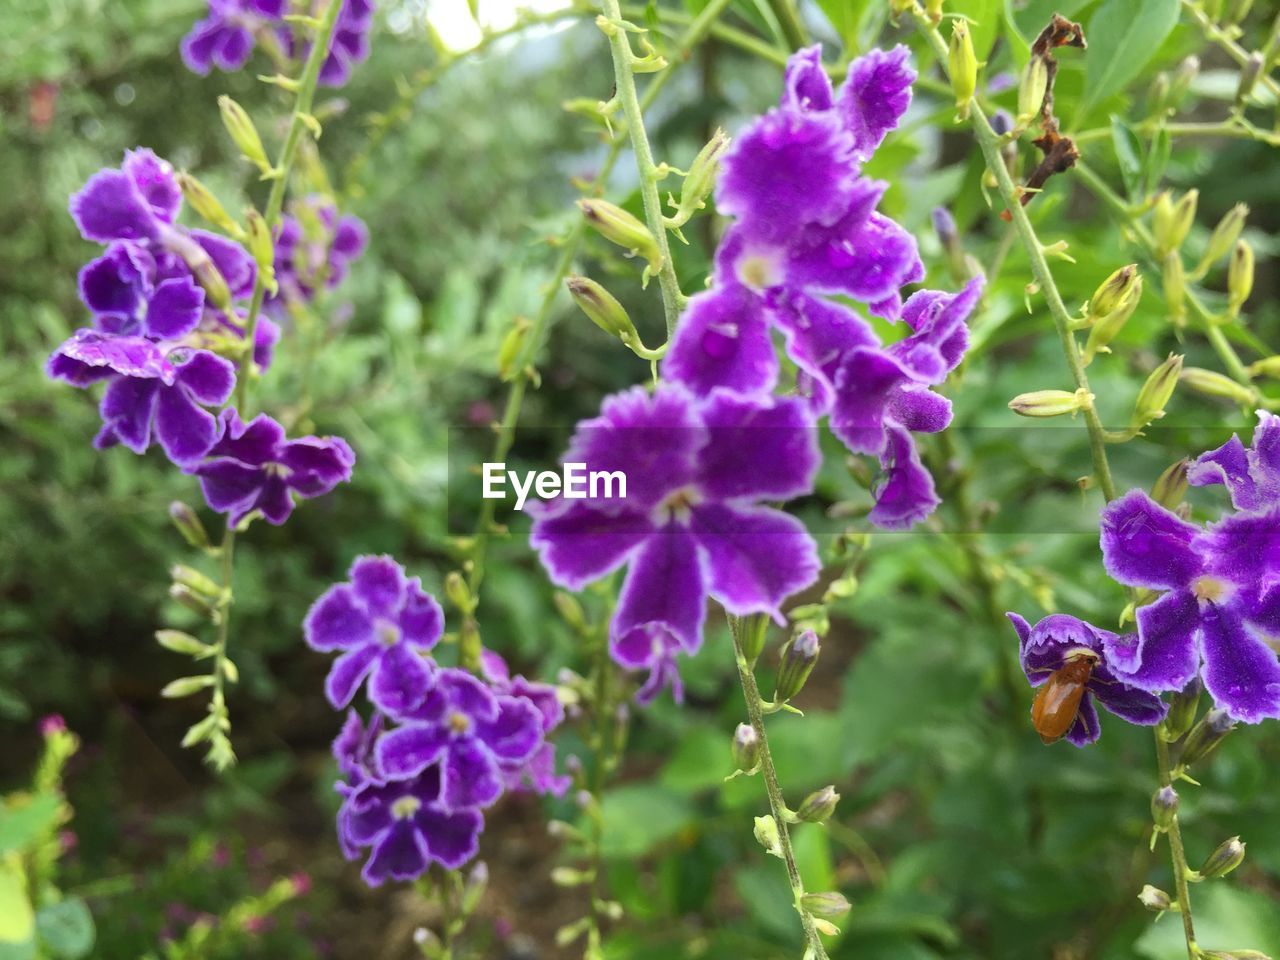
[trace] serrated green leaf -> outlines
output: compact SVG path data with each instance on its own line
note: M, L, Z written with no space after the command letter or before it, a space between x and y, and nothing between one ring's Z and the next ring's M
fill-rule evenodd
M1120 91L1138 75L1155 54L1178 20L1179 0L1105 0L1090 19L1086 32L1089 47L1085 55L1086 69L1086 84L1084 112Z
M78 960L89 953L94 944L96 932L93 917L84 901L77 896L44 907L36 914L35 923L40 942L57 960Z

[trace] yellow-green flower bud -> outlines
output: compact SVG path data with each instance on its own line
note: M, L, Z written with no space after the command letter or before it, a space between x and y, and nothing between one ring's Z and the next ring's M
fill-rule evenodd
M1172 354L1151 373L1141 389L1135 402L1132 426L1140 428L1164 416L1166 406L1174 392L1183 369L1184 356Z
M1193 189L1187 192L1175 203L1168 191L1161 193L1154 208L1153 231L1157 244L1157 253L1162 259L1171 251L1179 249L1186 238L1194 221L1198 200L1198 190Z
M201 616L216 622L216 612L215 607L188 587L174 582L169 588L168 593L171 599Z
M447 574L444 583L444 591L447 598L455 608L464 613L470 613L474 608L472 594L464 576L460 572L455 570Z
M1180 766L1188 767L1212 754L1225 737L1234 729L1235 723L1225 710L1216 707L1209 710L1193 728L1188 735L1178 762Z
M1200 67L1199 57L1190 54L1180 63L1171 80L1169 99L1169 106L1176 109L1185 97L1195 79L1198 75Z
M1276 355L1257 361L1249 366L1248 371L1251 377L1263 376L1278 379L1280 379L1280 355Z
M1152 818L1157 831L1164 832L1171 826L1178 810L1179 798L1175 790L1170 786L1163 786L1153 794L1151 801Z
M1230 25L1235 25L1240 23L1247 17L1253 6L1254 0L1237 0L1229 7L1225 22Z
M1186 290L1186 276L1180 253L1176 250L1172 250L1165 256L1162 271L1162 285L1171 322L1180 327L1184 325L1186 316L1185 304Z
M193 657L201 657L214 653L215 648L182 631L167 629L162 629L155 632L155 637L159 645L170 651Z
M1244 238L1236 242L1229 264L1227 289L1228 295L1228 310L1231 315L1236 315L1251 293L1254 279L1254 256L1251 245Z
M1024 68L1019 82L1017 104L1017 122L1020 129L1030 123L1041 111L1048 88L1048 65L1042 57L1033 56Z
M844 896L837 892L804 893L801 898L801 907L812 916L823 918L837 918L846 914L851 908L851 904Z
M222 596L223 590L221 586L205 574L187 565L177 564L170 569L171 578L175 584L182 585L197 594L210 599L216 599Z
M1202 951L1198 954L1202 960L1271 960L1270 956L1260 951L1248 949L1240 950L1212 950Z
M1211 370L1199 368L1187 368L1182 371L1180 379L1190 388L1203 395L1230 400L1243 406L1255 403L1257 398L1254 390L1235 381L1224 375Z
M948 55L948 67L953 90L955 94L958 116L963 119L968 117L970 105L976 90L978 65L975 52L967 23L963 18L957 18L953 24Z
M1156 75L1148 95L1149 113L1153 116L1163 115L1172 112L1169 102L1170 98L1171 81L1168 73L1163 71Z
M1073 415L1091 406L1095 396L1087 391L1040 390L1021 394L1013 398L1008 404L1009 409L1021 416L1035 418L1048 418L1069 414Z
M705 208L705 200L713 191L719 171L720 162L730 143L730 139L722 129L717 129L708 142L697 155L683 180L678 208L677 219L682 218L681 222L686 222L695 210Z
M230 137L245 158L258 167L263 174L269 173L272 167L255 126L247 113L236 101L225 95L218 98L218 105L224 125Z
M1173 694L1168 712L1158 728L1163 740L1172 743L1180 739L1192 728L1203 688L1203 681L1196 675L1183 689ZM1163 504L1172 509L1173 505Z
M251 208L246 211L247 237L247 248L263 278L267 289L273 293L278 289L274 272L274 245L270 230L264 218L256 209Z
M1172 511L1183 501L1189 488L1188 477L1189 460L1184 457L1170 466L1158 477L1152 488L1152 499Z
M1138 898L1144 907L1150 911L1157 913L1167 912L1171 907L1173 902L1168 893L1147 883L1139 893Z
M817 634L811 629L805 631L787 643L782 652L774 699L778 703L785 703L797 696L803 688L817 661L820 653L820 644Z
M777 823L772 815L755 817L753 832L756 839L769 854L782 858L780 835Z
M1264 66L1264 59L1260 52L1255 51L1250 53L1242 65L1235 100L1235 106L1237 110L1242 110L1252 95L1255 86Z
M834 813L840 797L833 785L829 785L809 794L804 800L796 812L797 818L803 822L809 822L822 823L829 819Z
M1246 844L1242 842L1239 837L1235 836L1223 842L1209 856L1198 872L1203 878L1217 878L1225 876L1238 867L1244 861L1246 850Z
M605 332L620 339L625 343L638 343L638 335L634 325L622 304L600 284L589 278L578 276L571 276L566 279L566 286L573 300L592 322Z
M208 549L212 545L207 533L195 511L188 505L179 501L173 501L169 507L169 517L182 536L190 546L200 549Z
M1196 274L1203 274L1217 261L1231 252L1239 238L1249 212L1248 206L1242 203L1237 203L1223 217L1215 227L1196 270Z
M738 725L735 731L731 747L731 753L736 769L745 774L753 774L758 768L761 751L761 744L758 734L751 725L743 723Z
M1115 274L1095 292L1095 298L1089 304L1089 317L1093 322L1084 350L1084 363L1089 364L1098 352L1106 352L1108 345L1118 335L1135 311L1142 295L1143 280L1137 273L1135 265L1130 265ZM1112 284L1111 279L1126 271L1131 271Z
M530 325L526 318L517 316L500 344L497 356L497 368L499 379L504 382L508 382L514 378L519 371L517 365L520 358Z
M580 602L572 594L558 590L553 595L553 602L562 619L571 627L580 632L586 629L587 623L585 613Z
M656 240L644 223L622 208L605 200L595 199L581 199L577 204L589 225L604 238L620 246L633 256L638 256L646 260L652 272L656 273L661 265L661 258Z
M176 177L185 200L197 214L209 223L233 237L240 238L244 236L244 231L231 217L213 194L196 178L185 172L179 172Z

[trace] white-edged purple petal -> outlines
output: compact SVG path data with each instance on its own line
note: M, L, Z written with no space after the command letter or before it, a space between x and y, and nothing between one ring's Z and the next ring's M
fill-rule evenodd
M1203 567L1203 558L1191 547L1198 530L1151 499L1143 490L1133 490L1106 506L1102 516L1101 543L1105 568L1113 578L1126 585L1156 589L1169 589L1184 586L1200 573Z
M820 569L816 546L800 519L772 508L704 504L693 508L691 530L707 556L706 568L710 594L730 612L739 615L763 613L778 617L781 603L788 597L813 583Z

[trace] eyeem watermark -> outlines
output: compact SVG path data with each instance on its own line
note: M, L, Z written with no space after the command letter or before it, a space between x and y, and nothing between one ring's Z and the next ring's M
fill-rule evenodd
M507 471L505 463L488 462L482 465L482 498L507 500L506 489L508 482L515 495L514 510L522 511L530 492L544 500L560 495L566 499L626 499L626 475L621 471L588 471L586 463L564 463L561 471Z

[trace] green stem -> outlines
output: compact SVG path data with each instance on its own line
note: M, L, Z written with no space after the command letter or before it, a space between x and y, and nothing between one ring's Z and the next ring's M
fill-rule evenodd
M622 106L627 122L627 132L635 155L646 222L656 241L661 259L658 276L665 316L668 339L672 336L685 301L674 269L658 186L659 176L643 121L643 112L637 91L633 66L636 59L631 47L627 30L617 24L623 19L618 0L602 0L602 9L606 18L613 23L606 26L614 67L616 95Z
M1189 960L1197 960L1199 953L1196 943L1189 891L1188 877L1190 873L1182 838L1178 817L1175 812L1167 829L1171 861L1175 884L1175 892L1178 911L1181 917ZM1161 787L1172 787L1172 767L1170 762L1169 745L1161 735L1160 728L1156 727L1155 732L1156 749L1159 779Z
M785 38L793 50L798 50L807 44L807 34L798 14L794 0L768 0L769 7L778 21Z
M1023 207L1016 187L1000 155L1001 139L994 131L977 101L970 105L969 120L989 171L996 179L1000 194L1017 230L1029 260L1032 274L1044 297L1059 337L1070 372L1077 388L1091 393L1081 352L1071 328L1072 318L1066 308L1044 254L1044 249ZM1106 451L1106 433L1095 408L1091 405L1082 412L1088 434L1095 475L1106 500L1116 499L1117 493ZM948 63L948 45L917 3L913 5L912 12L920 29L932 46L941 65Z
M1183 9L1190 13L1205 35L1207 39L1215 43L1222 49L1240 66L1245 66L1250 56L1249 52L1240 46L1208 17L1198 4L1192 0L1182 0ZM1273 79L1269 72L1264 72L1257 81L1261 83L1274 95L1280 99L1280 83Z
M1147 120L1132 126L1135 132L1147 134L1163 129L1171 137L1201 137L1256 140L1273 146L1280 145L1280 137L1236 118L1231 118L1223 121L1213 122L1167 122L1162 119ZM1078 145L1090 142L1109 139L1113 134L1109 126L1082 131L1071 138Z
M522 371L529 367L541 348L550 326L554 306L564 282L570 271L585 230L584 223L580 218L563 242L562 250L529 331L517 368ZM643 110L652 104L673 74L676 65L685 59L684 54L708 34L731 0L712 0L690 24L678 42L672 65L656 75L645 91L639 107ZM513 380L505 403L502 417L496 428L496 436L489 462L504 462L514 440L514 435L528 381L523 373ZM483 499L475 531L475 545L472 551L468 582L473 594L478 594L483 580L488 538L493 531L495 500ZM597 189L606 183L621 153L623 141L616 138L610 146L594 182Z
M760 743L760 769L765 785L771 812L778 831L780 852L785 863L794 906L800 916L807 948L814 960L828 960L825 947L809 913L803 907L801 901L805 891L789 835L788 818L789 814L772 759L764 722L764 706L754 674L754 666L745 655L742 642L743 633L753 628L742 619L726 612L733 641L737 668L750 723Z

